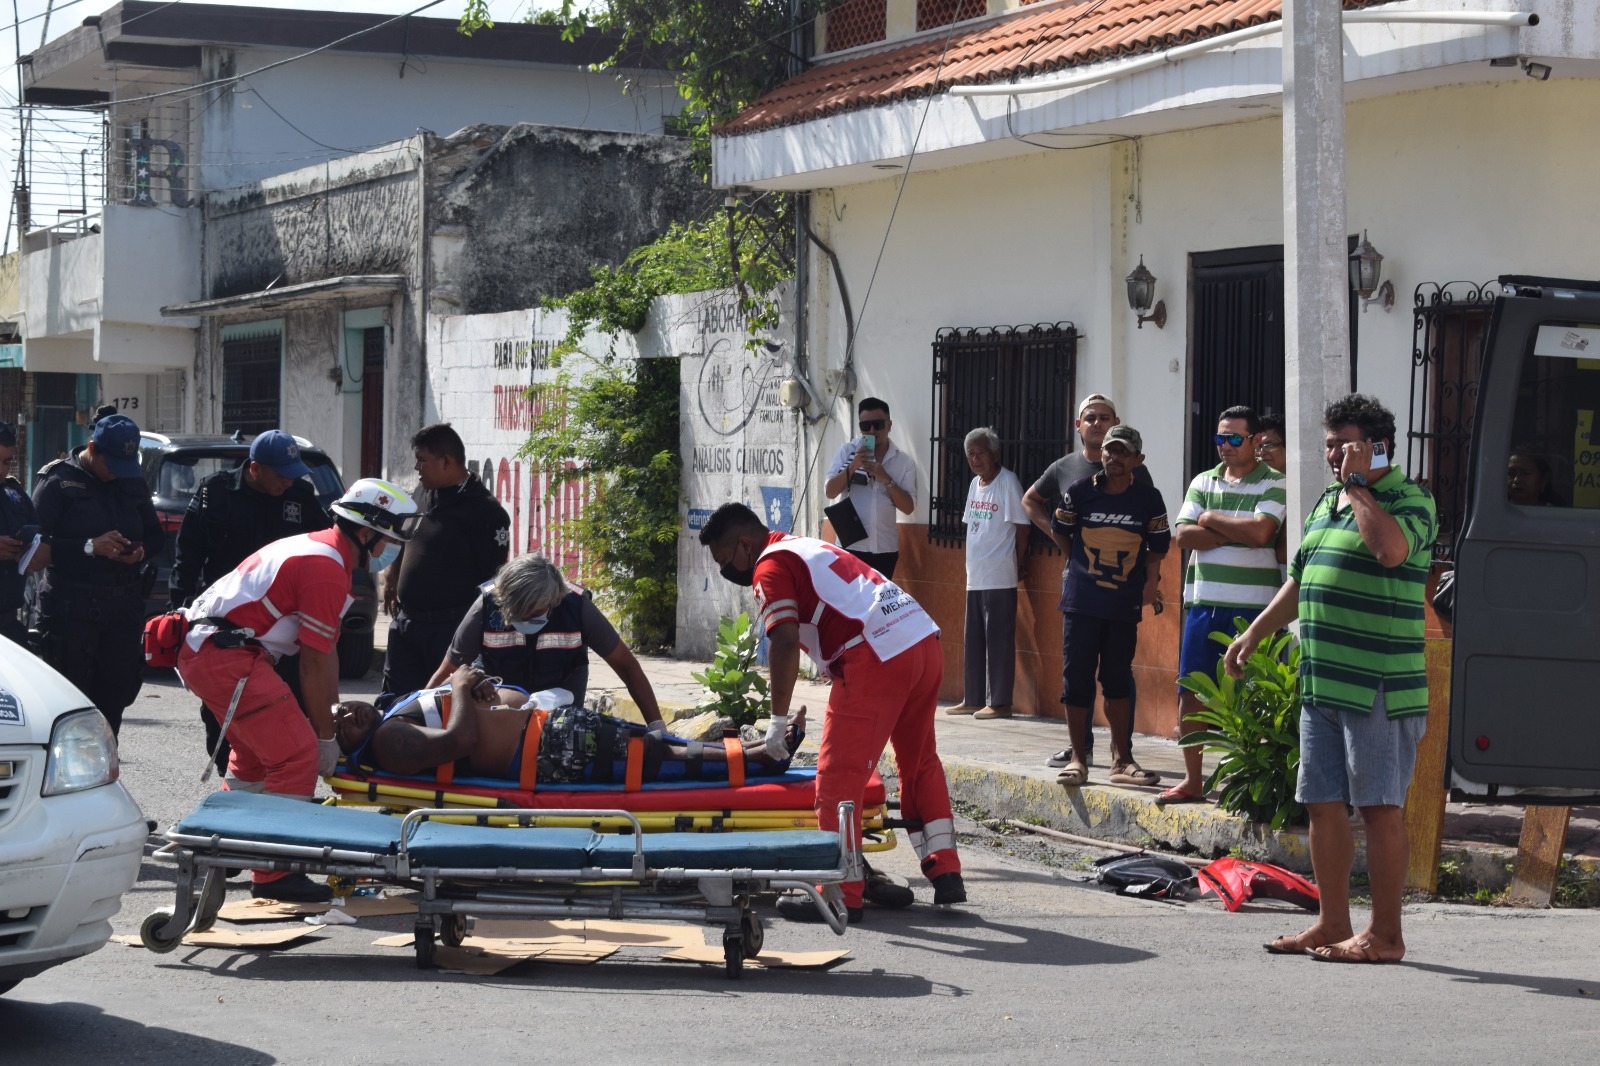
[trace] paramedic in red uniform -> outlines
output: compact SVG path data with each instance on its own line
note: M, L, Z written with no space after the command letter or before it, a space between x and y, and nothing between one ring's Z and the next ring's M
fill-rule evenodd
M838 830L837 804L848 799L856 803L856 835L866 786L887 742L893 744L900 778L902 816L923 826L909 835L940 906L966 901L946 779L935 747L934 720L944 665L937 626L915 600L874 569L842 549L820 540L770 532L753 511L739 503L728 503L714 512L698 536L729 582L753 587L769 642L772 712L767 743L781 749L802 648L832 680L817 769L816 808L820 828ZM842 885L851 923L862 920L863 882ZM779 912L790 919L818 921L821 917L809 902L784 900Z
M339 701L337 643L342 617L350 604L351 573L361 565L376 573L392 562L416 525L417 508L405 492L379 479L360 479L330 508L336 523L328 529L278 540L266 545L200 595L186 611L191 624L176 667L186 686L220 716L223 734L231 745L226 788L312 800L319 777L331 773L340 755L332 709ZM299 902L326 902L330 890L300 875L256 871L252 896ZM303 707L273 667L279 657L298 653Z

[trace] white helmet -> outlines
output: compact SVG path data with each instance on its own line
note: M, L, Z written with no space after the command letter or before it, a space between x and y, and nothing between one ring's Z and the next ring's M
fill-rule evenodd
M342 496L331 505L330 509L334 514L398 540L405 541L411 539L421 516L415 503L409 494L387 482L376 478L362 478L351 485Z

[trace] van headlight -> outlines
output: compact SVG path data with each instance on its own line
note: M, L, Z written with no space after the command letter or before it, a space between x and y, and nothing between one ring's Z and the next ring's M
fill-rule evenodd
M111 783L119 777L119 765L115 738L107 722L98 710L90 709L61 716L53 727L41 794L47 796L83 790Z

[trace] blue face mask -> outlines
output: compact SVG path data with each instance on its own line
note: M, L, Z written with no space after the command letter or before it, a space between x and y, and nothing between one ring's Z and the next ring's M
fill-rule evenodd
M378 554L369 556L368 567L372 573L377 573L383 570L394 562L400 554L401 546L390 540Z
M540 632L548 624L549 616L547 612L546 614L522 621L511 621L511 626L520 633L526 636L531 636Z

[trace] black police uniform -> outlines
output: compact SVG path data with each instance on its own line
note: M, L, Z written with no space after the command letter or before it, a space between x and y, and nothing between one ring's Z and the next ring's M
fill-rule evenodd
M142 477L102 481L81 464L81 450L70 458L53 461L40 471L33 495L41 529L52 545L52 557L39 588L36 623L42 634L42 656L81 690L106 717L114 733L119 730L124 709L137 697L144 667L142 641L147 568L85 553L85 543L113 529L152 555L160 549L164 532Z
M17 569L17 561L0 561L0 635L27 646L27 624L18 614L24 604L24 590L26 579ZM17 478L8 476L0 484L0 536L15 538L29 526L37 526L38 519L34 504ZM31 541L23 543L23 553L27 552L31 546Z
M197 595L234 570L249 556L277 539L324 529L331 525L331 518L318 502L313 485L299 478L279 497L252 488L245 480L246 463L237 468L218 472L203 479L195 488L175 540L174 560L169 581L170 607L188 606ZM202 704L199 712L206 731L206 751L214 751L218 771L225 773L230 750L225 741L219 744L220 724L214 711ZM275 668L299 701L299 655L281 657Z
M509 557L510 518L505 510L475 474L460 485L437 490L419 490L414 499L423 515L412 538L404 546L398 565L398 612L390 622L383 678L384 692L407 693L424 687L443 659L459 624L478 596L480 584L492 578Z

